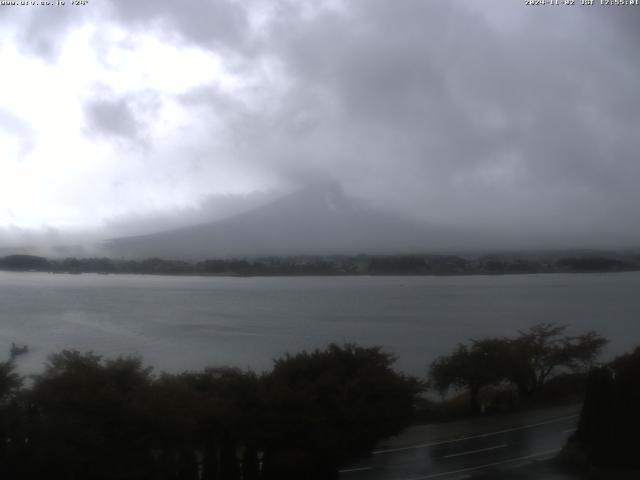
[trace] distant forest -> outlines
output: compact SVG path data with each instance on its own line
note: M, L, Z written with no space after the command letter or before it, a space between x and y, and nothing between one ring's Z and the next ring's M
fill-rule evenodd
M33 271L57 273L122 273L184 275L270 276L291 275L453 275L547 273L574 273L640 271L640 252L586 252L571 252L566 253L526 254L501 254L468 256L446 255L386 255L265 257L252 259L211 259L198 262L156 258L133 260L102 258L48 258L31 255L11 255L0 258L0 270L13 271Z

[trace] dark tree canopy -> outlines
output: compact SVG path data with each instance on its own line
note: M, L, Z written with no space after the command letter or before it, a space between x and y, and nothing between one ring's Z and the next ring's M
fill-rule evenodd
M231 368L208 368L203 371L155 375L137 358L104 359L90 352L65 351L51 356L42 374L36 376L31 386L23 388L10 363L0 365L0 478L21 480L42 479L187 480L328 479L337 476L338 468L358 455L366 453L381 439L398 431L408 424L421 383L392 370L394 357L377 348L332 345L325 349L276 359L273 371L260 375Z
M498 338L474 340L469 347L461 344L449 355L438 358L431 365L429 375L432 385L443 394L451 387L464 388L468 389L470 394L470 410L475 413L480 411L478 396L482 387L500 382L506 375L505 359L509 356L510 345L506 340Z
M572 371L587 370L601 352L607 340L593 330L577 336L562 336L568 327L547 323L531 326L527 331L519 331L520 335L512 341L512 357L509 364L513 367L509 377L518 387L520 393L526 396L532 396L555 373L562 368Z
M7 402L16 394L23 384L23 379L15 371L15 364L10 361L6 362L0 362L0 404Z
M571 441L579 446L585 453L590 463L600 466L640 468L640 452L638 448L638 431L640 431L640 346L634 352L618 357L610 365L594 368L589 374L586 394L577 430Z
M30 464L30 475L51 478L134 478L140 476L150 462L148 436L152 422L144 401L144 393L151 383L151 373L138 358L122 358L106 361L91 353L82 354L74 351L64 351L51 357L43 374L37 377L29 394L29 401L32 406L32 447L40 462Z
M575 371L586 370L598 356L607 341L593 330L574 337L562 336L567 327L546 323L542 323L520 332L517 338L491 338L471 341L469 347L460 343L451 354L440 357L431 364L429 374L431 385L442 393L453 387L468 389L470 396L470 407L473 412L479 412L478 396L481 388L505 382L512 383L523 397L533 397L552 375L562 370Z
M352 457L366 453L381 439L396 433L409 423L413 408L415 397L422 387L416 379L399 374L392 369L395 357L382 351L379 347L365 348L349 344L342 346L332 344L327 349L287 356L277 361L271 374L265 379L270 417L266 431L272 432L268 445L277 447L280 452L270 457L276 478L332 478L340 464ZM309 470L301 471L295 466L309 464ZM306 458L309 452L313 452L314 458Z

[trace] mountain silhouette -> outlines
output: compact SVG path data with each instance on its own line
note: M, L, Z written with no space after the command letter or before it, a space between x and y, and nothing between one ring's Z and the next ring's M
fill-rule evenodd
M146 235L120 238L109 240L105 245L110 255L131 258L156 257L191 260L248 256L269 256L352 254L374 254L416 252L442 244L426 226L405 219L375 211L346 196L340 187L333 183L319 183L297 191L255 209L218 221Z

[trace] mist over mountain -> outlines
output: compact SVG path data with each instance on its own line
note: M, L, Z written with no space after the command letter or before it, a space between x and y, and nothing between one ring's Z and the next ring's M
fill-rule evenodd
M104 240L176 231L146 245L151 253L156 245L184 244L178 255L263 251L327 251L482 250L511 249L636 248L640 243L637 206L640 201L640 137L628 134L640 125L638 31L640 9L589 8L532 9L508 0L403 2L384 0L348 0L263 2L230 0L193 4L139 0L134 7L110 0L81 9L7 9L0 22L5 29L0 54L5 88L0 94L0 249L52 255L101 255ZM347 199L334 212L317 199L295 200L297 212L258 213L279 193L329 177L362 203ZM114 252L141 252L139 239L114 242ZM531 38L547 38L554 46L553 55L546 55ZM41 89L41 78L54 79L56 95Z
M156 257L196 260L201 259L245 256L286 255L318 255L371 253L375 254L412 252L445 248L450 244L444 231L398 216L377 211L346 195L338 184L328 182L311 185L246 212L217 221L145 235L118 238L107 241L105 247L110 256L131 258Z

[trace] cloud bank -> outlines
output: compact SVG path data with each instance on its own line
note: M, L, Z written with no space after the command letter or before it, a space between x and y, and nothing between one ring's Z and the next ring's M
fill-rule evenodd
M637 93L640 59L637 52L639 8L571 7L532 8L513 1L416 1L364 0L309 2L282 0L277 2L221 0L183 3L160 0L133 2L107 1L81 8L2 8L0 22L9 33L0 43L0 62L8 69L0 95L0 163L0 226L24 228L110 228L127 218L157 216L154 227L185 211L205 212L212 198L294 188L321 178L335 179L350 193L378 208L433 223L470 227L522 245L559 246L637 245L640 238L636 207L639 203L640 97Z

